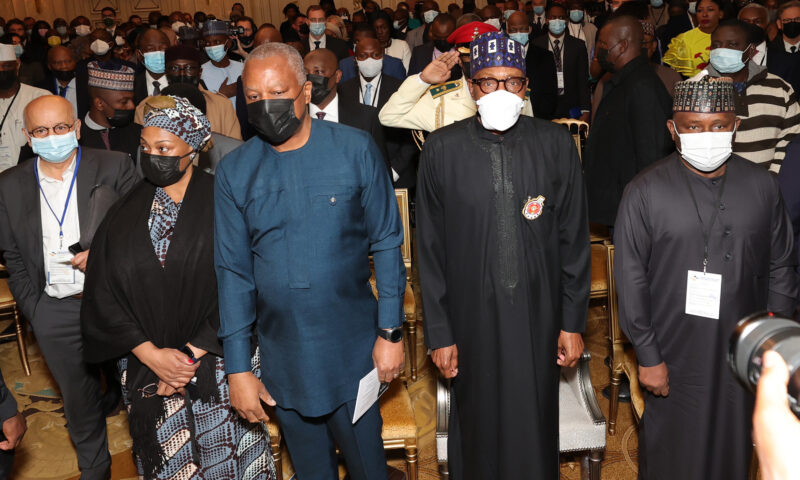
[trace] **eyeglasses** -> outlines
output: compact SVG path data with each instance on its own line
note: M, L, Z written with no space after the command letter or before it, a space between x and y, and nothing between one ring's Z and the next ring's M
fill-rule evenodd
M143 399L146 398L150 398L156 395L158 390L158 383L152 383L138 389Z
M179 74L183 72L188 75L194 75L200 71L200 66L190 65L171 65L166 68L167 72L171 74Z
M782 23L789 23L796 22L800 22L800 17L795 17L797 18L790 18L780 19Z
M519 93L525 86L527 79L526 77L509 77L505 79L498 79L490 77L484 77L482 78L477 78L470 80L473 84L478 85L481 91L486 94L496 91L501 83L503 83L506 90L511 93Z
M62 135L68 133L73 127L75 124L73 121L73 124L60 123L52 127L38 127L28 132L32 137L39 138L44 138L48 136L51 130L55 135Z

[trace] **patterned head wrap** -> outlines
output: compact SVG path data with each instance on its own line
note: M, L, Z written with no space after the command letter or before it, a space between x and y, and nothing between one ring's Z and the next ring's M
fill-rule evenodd
M485 68L492 67L510 67L519 69L525 72L526 70L523 46L519 43L511 39L501 32L489 32L478 36L470 43L471 55L471 71L473 75L477 72Z
M116 69L110 69L101 67L97 61L92 61L87 64L88 74L88 86L109 90L126 91L134 91L134 70L130 67L123 65ZM106 62L105 66L109 66Z
M699 78L694 78L675 84L673 107L673 112L720 113L735 112L735 103L736 95L732 79L725 77L715 78L707 75Z
M203 28L202 33L203 37L206 37L218 35L222 35L229 36L229 28L228 23L218 20L209 20L203 24Z
M195 150L201 149L211 137L211 131L210 124L205 115L184 98L170 95L152 97L146 101L144 123L145 127L157 127L165 130L180 138Z
M647 18L649 19L640 19L640 22L642 26L644 34L653 37L655 36L655 26L651 19Z

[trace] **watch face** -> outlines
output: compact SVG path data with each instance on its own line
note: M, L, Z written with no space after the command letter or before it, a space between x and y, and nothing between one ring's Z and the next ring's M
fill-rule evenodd
M402 327L394 329L390 332L390 341L394 343L398 342L402 339L403 335L403 331Z

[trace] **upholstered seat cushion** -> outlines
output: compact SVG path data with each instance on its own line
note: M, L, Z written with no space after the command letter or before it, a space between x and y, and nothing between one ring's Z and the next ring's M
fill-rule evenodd
M416 437L417 427L411 401L410 396L403 382L397 380L392 382L390 388L380 399L380 409L383 420L382 436L383 440L408 439Z
M581 451L605 448L606 442L605 421L594 423L583 397L584 393L581 388L578 376L577 369L569 369L563 368L559 388L559 448L561 452ZM595 392L585 392L593 396Z

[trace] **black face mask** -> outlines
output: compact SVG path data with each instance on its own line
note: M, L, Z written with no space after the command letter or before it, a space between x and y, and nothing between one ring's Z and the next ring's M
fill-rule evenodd
M249 36L239 36L238 38L242 44L247 45L253 44L252 43L254 38L254 34Z
M282 144L287 140L295 133L302 123L302 119L298 119L295 115L294 110L294 102L297 98L292 99L275 99L261 100L247 105L248 120L257 132L264 137L267 142L274 145ZM303 93L303 89L298 96Z
M182 170L180 168L180 160L194 152L181 156L163 156L140 152L140 163L142 171L146 179L151 183L161 188L177 183L182 178L189 166Z
M196 76L182 75L167 75L166 77L169 85L176 84L189 84L195 86L199 86L200 77Z
M114 127L124 127L131 124L134 118L135 113L135 109L127 110L121 110L115 109L114 114L110 117L108 117L109 124Z
M0 71L0 90L6 90L12 88L15 84L17 80L17 74L16 70L7 70L5 71Z
M67 71L57 70L53 70L53 74L56 79L63 82L68 82L72 80L75 76L74 70Z
M791 21L793 22L786 22L782 24L782 30L784 35L789 38L795 38L800 35L800 22Z
M321 75L310 74L306 77L312 84L311 101L313 104L318 105L329 95L333 88L329 86L330 81L330 77L325 77Z
M596 55L599 63L602 68L606 71L610 73L614 73L615 69L614 64L609 59L610 50L605 48L597 47L596 51Z
M446 52L450 51L453 47L453 44L448 42L447 40L434 40L433 43L435 47L436 48L441 52Z

